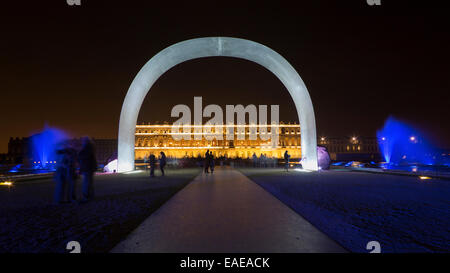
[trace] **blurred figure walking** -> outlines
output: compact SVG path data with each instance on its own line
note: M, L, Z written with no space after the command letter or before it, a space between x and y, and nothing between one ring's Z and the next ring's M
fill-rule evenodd
M289 169L289 161L291 156L289 155L287 149L284 154L285 164L285 168L287 172Z
M211 174L213 174L215 165L214 158L214 154L213 156L212 151L210 151L209 156L209 165L211 172Z
M55 183L56 181L54 196L54 204L60 204L67 203L76 201L75 186L75 159L76 151L70 146L68 141L60 143L56 150L57 159L57 163L55 175Z
M209 173L210 162L210 158L209 149L208 149L205 154L204 167L204 171L205 173Z
M154 154L151 154L149 157L148 161L150 168L150 177L154 177L155 176L154 173L156 165L156 158Z
M68 183L67 200L72 203L77 202L76 189L77 174L76 172L77 152L69 143L69 147L67 148L68 168L68 173L67 175L68 179Z
M259 159L259 166L260 168L264 168L265 166L264 167L265 161L265 155L262 153L261 152Z
M161 151L160 154L161 155L160 162L160 169L162 173L162 177L163 176L165 175L164 170L164 168L167 162L166 160L166 156L164 152Z
M253 153L252 158L253 168L256 168L258 164L258 158L256 154L257 153Z
M78 155L78 159L80 168L80 172L83 176L82 185L82 202L86 202L94 198L94 185L93 177L95 172L97 168L97 162L95 154L95 149L93 144L91 140L87 137L82 137L82 146L81 150Z

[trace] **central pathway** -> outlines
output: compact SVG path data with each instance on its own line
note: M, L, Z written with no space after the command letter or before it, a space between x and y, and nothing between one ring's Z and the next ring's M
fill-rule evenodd
M114 248L111 252L227 252L231 253L240 252L346 252L343 248L277 199L239 172L231 168L216 168L216 172L212 175L202 174L198 176L189 184L149 217L123 241Z

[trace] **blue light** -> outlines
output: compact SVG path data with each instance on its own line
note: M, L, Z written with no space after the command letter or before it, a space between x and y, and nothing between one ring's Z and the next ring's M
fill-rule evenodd
M51 169L56 167L51 163L56 160L56 150L57 144L69 138L66 133L61 130L55 128L45 127L44 130L39 133L32 136L31 138L31 142L33 161L39 162L33 167L36 169Z
M433 157L438 151L437 149L428 143L423 135L422 135L416 130L392 117L389 117L386 121L384 126L381 130L377 132L378 144L381 152L388 165L411 164L416 163L426 165L432 165L436 162Z
M23 164L19 164L13 167L8 171L11 173L17 173L21 167L22 165Z

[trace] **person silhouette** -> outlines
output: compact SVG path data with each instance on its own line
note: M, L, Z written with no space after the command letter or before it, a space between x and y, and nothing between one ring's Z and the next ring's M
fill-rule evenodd
M257 157L256 153L253 153L252 158L253 167L256 168L257 166L258 157Z
M214 157L212 153L212 151L210 151L209 156L209 166L211 171L211 175L214 171L214 165L215 167Z
M287 172L289 169L289 161L291 156L289 154L287 150L286 150L284 154L285 164L285 168Z
M210 161L210 156L209 149L208 149L205 154L204 167L204 171L205 173L209 173Z
M160 160L160 169L162 173L162 177L163 176L165 175L164 168L166 164L166 157L165 153L161 151L160 154L161 155Z
M76 153L74 149L70 147L69 141L65 141L58 144L57 149L56 147L57 163L55 175L55 182L56 182L54 194L54 204L60 204L67 203L76 201L75 190L75 179L74 181L75 173L75 155Z
M149 156L148 163L150 167L150 177L154 177L155 176L154 173L156 165L156 158L154 154L152 154Z
M94 187L93 180L94 174L97 169L97 163L94 146L91 140L87 137L82 137L82 148L78 155L78 159L80 168L80 172L83 176L82 189L82 202L86 202L94 198Z

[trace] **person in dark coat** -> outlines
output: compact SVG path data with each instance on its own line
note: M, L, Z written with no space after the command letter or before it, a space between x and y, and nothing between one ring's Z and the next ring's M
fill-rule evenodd
M264 167L264 155L265 154L261 153L258 162L259 160L259 167L262 168Z
M165 153L161 151L160 154L161 155L160 160L160 169L162 173L162 177L163 176L165 175L164 170L164 168L166 164L166 157Z
M87 137L82 137L82 148L78 155L78 159L80 168L80 172L83 176L82 189L82 202L86 202L94 198L94 185L93 178L94 174L97 169L97 163L94 146L91 140Z
M211 171L211 175L214 171L215 164L214 160L214 157L212 153L212 151L210 151L209 156L209 166Z
M57 163L55 175L55 181L56 183L54 195L54 204L60 204L67 203L76 201L75 186L75 157L76 153L74 149L70 147L69 142L65 142L60 144L56 151L57 159Z
M257 153L253 153L252 158L253 167L256 168L258 163L258 158L256 154Z
M67 150L67 156L69 163L68 162L67 173L68 183L67 200L72 203L77 202L76 191L76 182L77 178L76 167L75 167L77 159L77 151L73 148L70 145Z
M291 156L289 155L287 149L284 154L285 164L285 168L287 172L289 169L289 161Z
M208 149L205 154L204 168L204 172L207 173L209 173L210 162L210 158L209 149Z
M155 155L151 154L149 157L148 164L149 162L150 170L150 176L153 177L155 176L154 173L156 165L156 159Z

